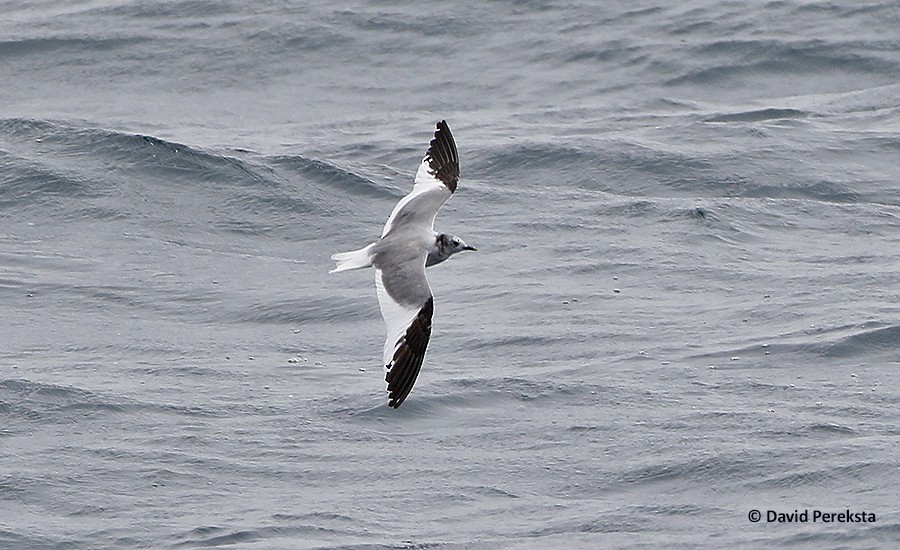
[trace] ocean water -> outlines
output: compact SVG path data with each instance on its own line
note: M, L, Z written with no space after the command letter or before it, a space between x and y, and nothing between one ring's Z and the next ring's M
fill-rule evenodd
M529 1L416 3L410 2L3 0L0 8L0 548L516 549L547 548L895 548L900 540L900 8L894 1L648 2ZM370 272L329 273L332 253L361 247L376 238L393 206L407 192L437 120L446 118L462 157L459 189L438 215L437 225L479 248L428 270L436 307L431 345L418 382L402 408L389 410L380 360L384 333ZM822 513L849 512L862 521L824 521Z

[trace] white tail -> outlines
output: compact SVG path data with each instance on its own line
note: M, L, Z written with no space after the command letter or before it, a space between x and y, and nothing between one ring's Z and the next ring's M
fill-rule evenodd
M374 243L361 249L349 252L339 253L332 255L331 258L337 262L336 266L330 273L338 272L356 269L366 268L372 266L372 260L371 249L374 245Z

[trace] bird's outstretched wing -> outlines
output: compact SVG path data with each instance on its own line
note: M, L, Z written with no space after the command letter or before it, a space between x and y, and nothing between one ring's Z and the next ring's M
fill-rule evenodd
M437 124L434 136L417 172L413 189L394 208L383 230L382 238L397 227L419 225L430 230L433 226L436 214L445 201L455 192L459 176L459 159L455 142L446 121L442 120Z
M398 266L386 266L382 269L376 268L376 286L379 303L387 328L387 335L384 347L384 365L390 400L389 406L396 408L405 400L415 382L423 361L431 333L433 310L433 298L425 276L423 259L422 265L408 263Z

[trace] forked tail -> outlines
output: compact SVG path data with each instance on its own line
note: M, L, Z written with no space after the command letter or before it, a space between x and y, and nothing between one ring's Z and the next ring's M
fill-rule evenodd
M348 252L334 254L330 257L337 262L336 266L330 273L338 272L356 269L366 268L372 266L372 258L371 249L374 245L374 243L361 249Z

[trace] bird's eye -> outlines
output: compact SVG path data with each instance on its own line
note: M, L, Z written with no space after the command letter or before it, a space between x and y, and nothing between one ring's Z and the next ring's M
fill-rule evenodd
M452 243L454 246L458 246L460 243L461 242L457 239L453 239L452 242Z

